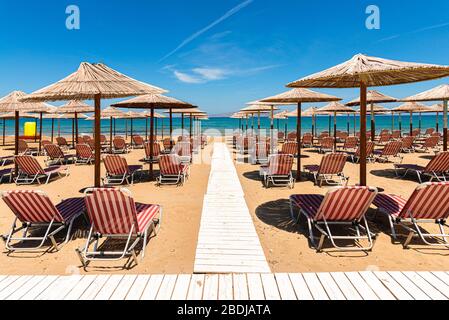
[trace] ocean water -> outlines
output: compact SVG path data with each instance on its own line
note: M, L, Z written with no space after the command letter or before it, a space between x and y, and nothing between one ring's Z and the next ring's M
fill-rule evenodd
M238 129L240 123L238 119L222 118L211 118L210 120L201 122L201 128L203 132L207 132L209 136L222 135L227 130L231 130ZM359 130L360 121L359 117L353 117L339 116L337 119L337 130L347 131L348 121L349 123L350 132L353 133L355 123L355 132ZM54 135L72 136L72 120L61 119L54 121ZM393 117L390 115L380 115L376 117L376 131L378 132L382 129L393 129ZM317 119L317 132L333 130L333 119L332 117L329 125L329 116L319 116ZM286 124L289 131L296 130L296 118L291 118L287 120L274 120L275 129L284 131ZM120 119L116 121L116 135L125 135L125 131L131 132L131 120ZM428 128L436 128L436 115L430 114L421 116L421 128L424 130ZM79 119L79 135L87 134L92 135L94 122ZM146 122L143 118L138 120L133 120L133 125L134 133L144 135ZM166 136L169 131L169 119L157 120L158 134L161 135L163 131ZM312 127L312 118L302 118L302 124L303 132L310 132ZM7 120L5 123L5 131L6 135L14 135L14 120ZM44 135L50 135L52 123L50 119L43 119L43 129ZM408 133L410 117L403 114L402 119L402 130ZM102 120L102 132L109 135L110 124L109 120ZM177 130L181 129L182 123L181 118L173 118L173 129ZM261 118L261 128L265 129L269 129L271 121L267 118ZM413 115L413 122L414 128L418 128L420 123L420 119L419 115ZM20 124L21 133L22 135L25 122L34 122L34 120L25 119L21 119ZM399 130L399 115L394 116L394 129ZM253 120L249 118L248 123L249 129L253 125L257 129L257 118ZM439 127L441 132L443 126L443 120L441 114L439 117ZM186 119L184 123L185 125L185 130L189 130L190 119ZM3 131L3 121L0 120L0 132ZM370 120L368 117L367 122L367 126L370 130ZM246 129L246 120L242 120L242 123ZM40 120L36 120L37 124Z

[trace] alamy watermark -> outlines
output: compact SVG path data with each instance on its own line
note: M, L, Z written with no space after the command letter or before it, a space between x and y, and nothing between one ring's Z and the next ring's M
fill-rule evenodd
M76 5L68 5L65 12L68 15L65 22L67 30L80 30L80 22L81 24L80 17L80 8Z
M380 8L375 5L371 5L367 7L365 12L368 16L365 22L365 25L368 30L379 30L381 27L381 15Z

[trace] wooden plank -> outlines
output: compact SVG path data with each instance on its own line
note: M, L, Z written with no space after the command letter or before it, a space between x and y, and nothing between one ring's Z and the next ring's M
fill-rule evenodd
M173 292L177 279L177 275L165 275L160 287L160 288L156 297L156 300L161 300L166 301L171 300L171 299Z
M281 299L284 300L288 301L297 300L297 298L295 292L288 274L284 273L276 273L275 276L280 295Z
M379 298L375 293L367 284L360 275L356 272L346 272L345 274L355 288L364 300L379 300Z
M60 277L55 281L45 290L37 297L37 300L62 300L73 288L82 278L84 276L76 275Z
M150 278L150 275L138 275L125 298L127 300L137 301L141 299L143 292L145 289Z
M404 273L398 272L388 272L391 277L395 279L396 282L402 286L414 299L419 300L430 300L430 298L418 287L403 274Z
M306 283L315 301L316 300L329 300L329 298L319 280L316 274L312 273L304 273L303 276Z
M290 273L289 276L290 279L296 295L298 299L298 300L305 301L313 300L313 297L302 275L300 274L296 274Z
M114 293L124 276L122 275L111 275L104 285L95 297L94 300L103 300L101 301L109 300Z
M0 288L0 293L5 290L7 290L7 288L17 280L21 277L20 276L14 275L10 275L2 281L3 285L1 289Z
M46 278L46 276L32 276L34 277L30 277L30 279L24 283L6 298L5 300L18 300L20 299L34 287L39 284L42 280Z
M4 300L6 299L16 291L22 287L27 282L33 277L29 276L21 276L9 285L2 290L0 292L0 300Z
M413 300L413 297L398 283L386 272L374 272L374 274L391 293L399 300Z
M110 275L98 275L94 280L84 292L80 297L79 300L87 300L89 301L94 299L98 293L103 287L110 277Z
M359 273L364 280L367 284L376 294L380 299L385 301L388 300L397 300L394 296L382 283L372 272L361 272Z
M155 300L162 282L164 277L163 275L152 275L148 282L146 287L142 295L141 300Z
M219 277L218 296L218 300L225 301L233 300L233 279L232 274L220 274Z
M203 300L218 300L218 290L219 276L217 275L206 275L205 278L204 287Z
M440 272L432 272L432 274L439 278L442 281L446 284L449 285L449 275L448 273L439 271Z
M125 300L126 297L137 277L137 275L125 275L121 280L113 294L111 295L110 300L114 300L119 301Z
M249 295L248 288L247 279L245 274L235 274L233 275L234 293L234 300L245 300L243 301L249 300Z
M183 274L180 275L179 274L173 291L173 293L171 299L174 300L183 301L187 299L191 278L191 275Z
M354 287L344 273L338 272L334 272L336 273L331 273L332 278L333 278L339 287L346 298L348 300L362 300L362 297Z
M446 300L446 297L423 278L415 272L403 272L404 275L409 279L428 296L433 300Z
M448 283L443 282L442 280L435 275L430 272L419 272L418 274L422 277L435 288L440 292L447 298L449 298L449 287Z
M188 293L187 298L187 300L202 300L203 296L204 286L205 276L200 274L194 274L191 279Z
M274 274L270 274L266 273L267 274L261 274L261 278L264 290L266 300L272 301L275 300L280 300L281 298Z
M264 292L261 278L260 274L247 274L247 281L249 293L249 299L252 300L265 300L265 296Z
M56 276L47 276L41 281L29 290L25 295L21 297L21 300L33 300L55 281L60 277Z
M71 301L78 300L95 280L97 276L95 275L86 275L80 280L64 298L64 300L69 300Z
M346 300L345 296L341 291L330 274L328 273L317 273L317 276L320 281L330 300Z

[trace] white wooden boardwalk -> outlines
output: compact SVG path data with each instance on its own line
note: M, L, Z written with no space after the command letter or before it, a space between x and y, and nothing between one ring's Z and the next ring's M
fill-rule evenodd
M150 275L108 275L44 276L0 276L0 300L179 300L372 300L449 300L449 273L445 272L350 272L348 273L263 274L238 274Z
M244 197L244 193L241 185L228 147L223 143L215 143L213 152L209 182L207 194L205 195L194 268L194 273L270 273L270 269L262 248Z

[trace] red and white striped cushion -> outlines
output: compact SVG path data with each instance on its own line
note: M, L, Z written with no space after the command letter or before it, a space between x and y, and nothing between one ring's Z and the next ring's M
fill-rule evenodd
M428 165L425 170L425 172L431 172L444 173L449 171L449 152L442 152L437 155L431 161Z
M292 195L290 198L293 204L304 211L304 213L310 217L314 217L318 211L323 200L324 200L324 196L320 195Z
M145 232L151 224L152 223L154 218L160 213L160 207L159 205L155 205L136 203L137 216L138 228L141 233Z
M162 155L159 159L159 164L160 170L162 175L177 175L184 170L184 166L182 166L179 156L175 154L172 154L168 155Z
M109 155L104 158L104 161L105 167L108 173L112 175L123 175L128 173L129 172L127 163L125 158L115 155Z
M270 157L268 171L268 175L279 175L281 176L290 174L292 170L294 160L293 159L292 155L288 154L281 154L279 155L274 155Z
M283 144L281 154L292 155L296 155L298 152L298 146L297 142L288 142Z
M319 172L319 174L338 174L342 173L345 166L348 155L343 153L335 153L333 154L328 154L323 157L320 167Z
M49 158L54 159L64 158L65 156L59 146L52 144L48 144L44 146L44 148Z
M125 149L126 147L126 143L124 139L122 138L118 138L116 137L113 141L113 145L115 149L120 150Z
M395 142L389 142L384 148L381 154L383 156L397 156L401 151L402 147L402 143L397 141Z
M94 155L90 146L86 144L78 144L76 147L76 153L78 158L84 159L88 159L93 158Z
M45 173L41 166L35 158L31 156L18 156L14 159L21 171L28 175L44 174Z

